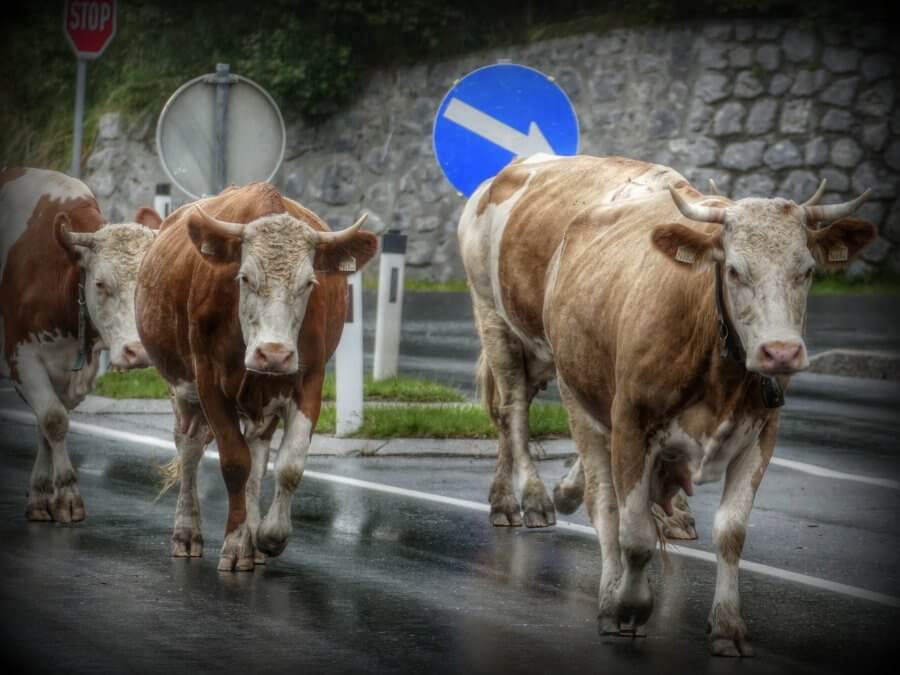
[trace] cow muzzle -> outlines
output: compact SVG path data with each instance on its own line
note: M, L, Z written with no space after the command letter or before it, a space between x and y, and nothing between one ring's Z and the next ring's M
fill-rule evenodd
M129 369L150 367L151 363L146 351L140 341L134 341L125 344L117 355L111 356L110 361L111 366L118 368Z
M258 372L272 374L291 374L297 371L298 366L296 355L296 350L290 348L283 344L267 342L261 344L255 349L245 365L251 370Z
M757 351L755 364L753 370L765 375L791 375L808 367L808 360L804 343L800 341L771 341L761 344Z

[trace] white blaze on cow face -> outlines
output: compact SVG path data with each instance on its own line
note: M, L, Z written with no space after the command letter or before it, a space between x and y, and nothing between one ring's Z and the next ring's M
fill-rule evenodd
M84 294L87 313L103 344L110 350L110 365L120 368L133 368L150 366L150 362L140 341L136 327L134 301L137 272L140 264L154 237L154 231L136 223L110 224L93 233L71 233L64 226L60 234L60 243L68 248L77 259L79 266L84 273Z
M241 252L241 264L237 277L240 284L239 318L243 337L246 345L245 366L248 370L277 374L289 374L297 372L299 364L297 349L298 336L312 290L317 283L313 266L317 240L315 232L307 225L287 214L263 217L248 224L244 231Z
M743 199L727 209L723 237L723 277L729 314L746 352L746 367L750 370L767 374L790 373L805 369L809 363L803 336L807 298L816 262L808 247L803 210L795 204L782 199Z

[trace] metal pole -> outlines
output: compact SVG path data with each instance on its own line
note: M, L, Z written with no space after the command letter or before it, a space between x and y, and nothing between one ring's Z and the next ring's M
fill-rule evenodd
M380 380L396 376L398 372L399 353L401 329L406 245L407 236L397 231L388 231L383 235L380 261L373 373L373 380Z
M228 101L230 80L230 64L221 64L216 65L216 137L215 160L215 187L216 193L220 192L225 188L227 179L226 150Z
M345 436L357 431L363 424L363 336L362 279L360 271L348 276L348 311L341 338L335 354L336 398L336 436Z
M87 60L78 57L77 62L76 92L74 120L73 151L72 164L70 174L76 178L80 178L81 174L81 153L83 130L84 106L86 82Z

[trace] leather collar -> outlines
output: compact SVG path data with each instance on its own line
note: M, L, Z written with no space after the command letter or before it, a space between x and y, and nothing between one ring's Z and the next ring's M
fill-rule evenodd
M722 343L722 358L729 358L736 362L741 368L746 368L746 351L731 320L725 305L724 294L724 285L722 279L722 267L720 262L716 262L715 269L715 295L718 323L719 336ZM764 406L769 409L778 408L784 405L784 397L782 388L775 378L757 374L749 374L754 378L758 378L760 385L761 395Z

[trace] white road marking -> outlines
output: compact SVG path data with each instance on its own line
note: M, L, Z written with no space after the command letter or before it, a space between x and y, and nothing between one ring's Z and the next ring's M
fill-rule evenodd
M900 598L869 590L741 559L740 567L748 571L798 584L896 608L900 608ZM306 470L304 476L314 479L373 491L482 512L489 512L487 504L338 475ZM174 453L176 449L174 442L142 434L137 434L79 422L70 422L69 427L71 431L89 434L167 450ZM674 554L716 564L716 555L709 552L668 543L667 550ZM595 532L592 527L566 521L558 521L555 527L595 538ZM0 408L0 417L34 424L34 416L27 412ZM208 449L203 456L212 459L218 459L218 452Z
M871 477L861 475L842 472L798 461L779 458L773 458L770 463L775 465L820 477L865 483L896 490L900 490L900 481L888 479Z

